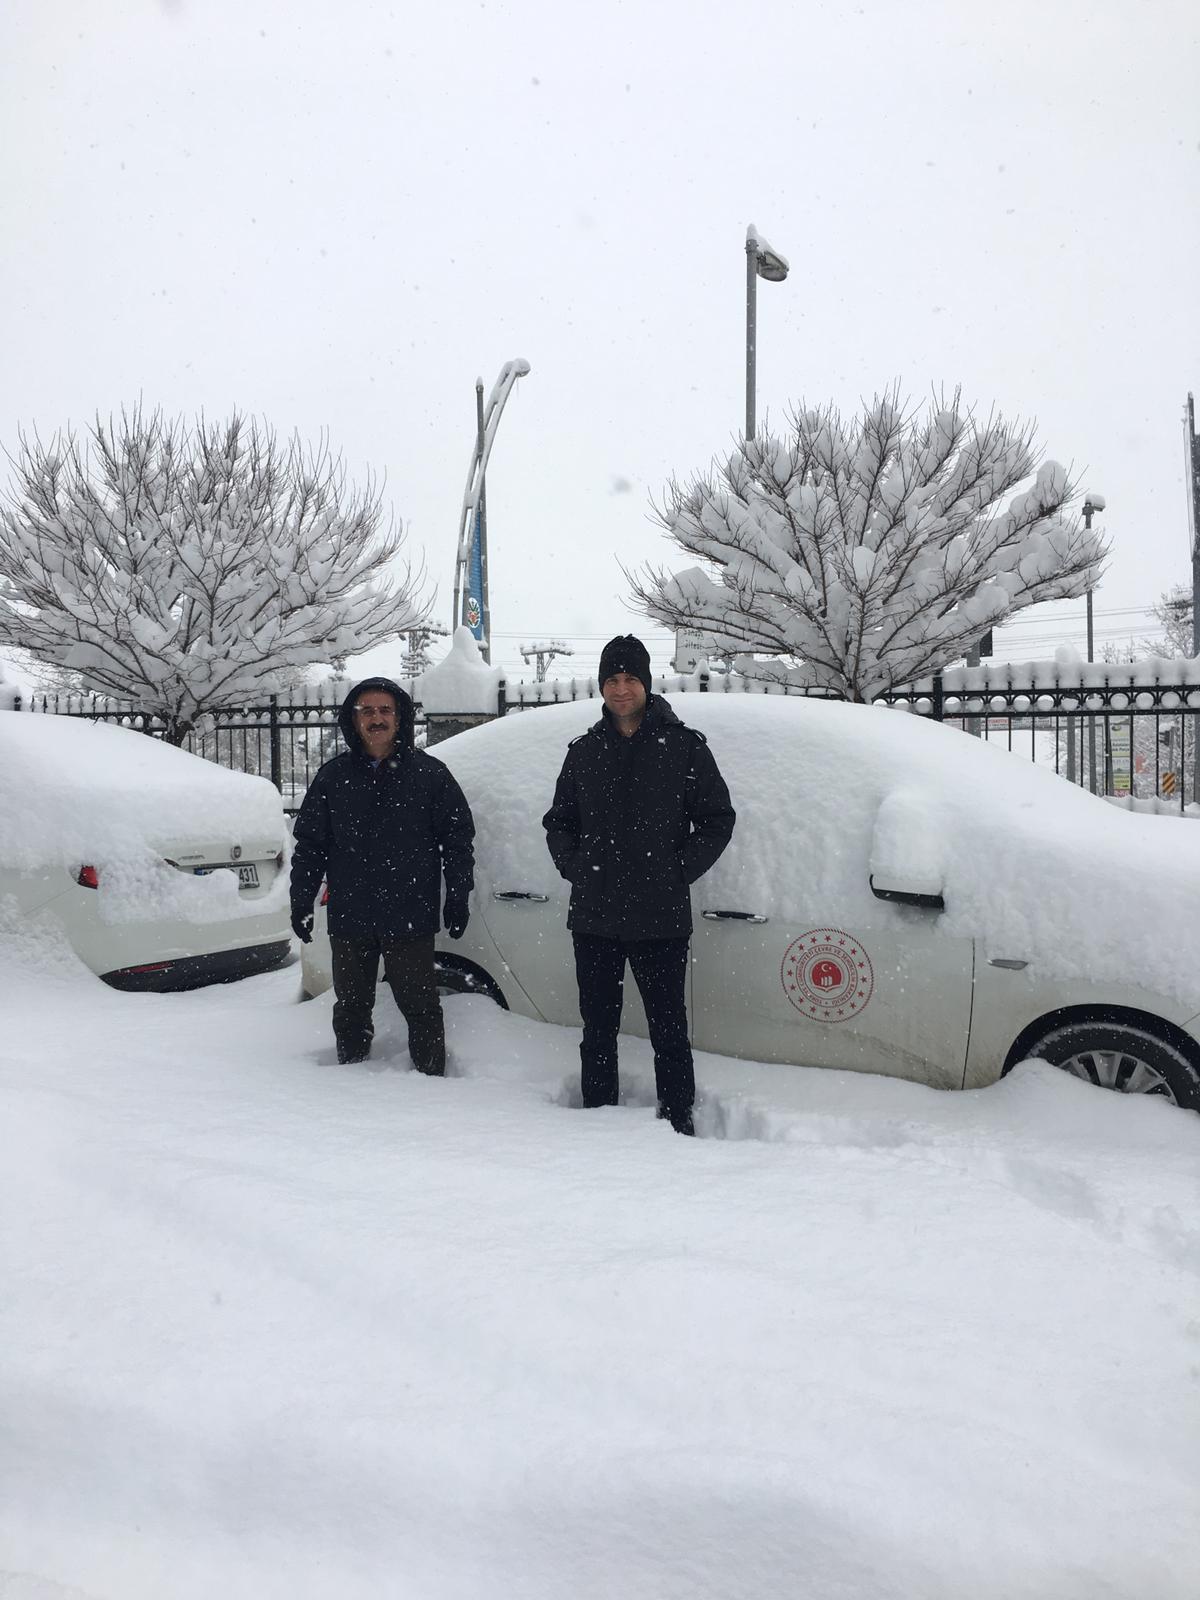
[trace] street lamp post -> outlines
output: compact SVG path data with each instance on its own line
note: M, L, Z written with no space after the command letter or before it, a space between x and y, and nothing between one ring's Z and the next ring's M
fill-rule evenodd
M516 381L530 372L529 362L519 358L505 363L484 407L482 379L476 382L476 436L461 508L456 554L452 626L466 625L480 643L482 657L490 663L490 603L486 533L486 470L501 414Z
M756 280L760 276L770 282L781 282L787 277L789 266L787 259L772 249L752 224L748 227L746 242L747 270L746 347L746 418L745 435L748 440L754 438L756 422Z
M488 564L486 494L486 477L480 474L477 514L478 560L480 596L482 619L482 652L486 661L490 662L491 621ZM476 379L477 455L482 459L485 447L484 401L483 396L484 385L481 377Z
M1200 657L1200 439L1195 432L1195 409L1193 393L1188 392L1184 418L1185 454L1185 480L1187 492L1188 526L1192 574L1192 647L1194 656ZM1193 769L1192 800L1200 802L1200 735L1193 722ZM1180 776L1181 805L1186 804L1185 762L1182 749L1188 719L1181 718L1180 728L1181 746L1179 770Z
M1092 793L1098 793L1098 783L1096 757L1096 736L1095 715L1089 717L1088 737L1089 783ZM1106 501L1103 495L1090 491L1085 497L1082 512L1086 529L1090 532L1093 515L1106 509ZM1093 593L1093 587L1089 584L1086 600L1087 658L1089 663L1094 662Z

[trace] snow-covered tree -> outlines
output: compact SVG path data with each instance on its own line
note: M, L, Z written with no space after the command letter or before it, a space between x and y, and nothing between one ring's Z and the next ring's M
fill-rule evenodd
M388 521L374 483L356 490L326 445L309 451L295 438L284 448L269 429L235 413L228 422L187 424L138 408L115 423L98 418L82 439L70 431L48 443L22 435L6 502L0 506L0 643L20 647L92 691L129 699L164 718L167 738L178 744L200 716L271 692L310 664L366 650L422 623L426 611L411 572L389 573L403 542L402 531Z
M652 568L631 576L635 597L647 614L668 627L701 629L715 654L735 653L738 671L863 701L960 660L987 630L1032 603L1082 594L1096 578L1105 543L1065 510L1075 490L1062 466L1038 461L1032 427L992 414L982 424L956 393L918 415L892 389L848 422L832 407L796 409L786 435L745 438L713 472L684 485L673 481L656 517L675 543L707 564L672 575Z
M1193 641L1193 599L1191 587L1179 585L1162 593L1159 600L1151 609L1161 628L1161 637L1142 641L1143 653L1170 657L1181 656L1190 657L1194 656Z

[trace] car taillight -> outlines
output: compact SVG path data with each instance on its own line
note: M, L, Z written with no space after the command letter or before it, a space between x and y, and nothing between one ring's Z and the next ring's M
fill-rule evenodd
M319 902L321 906L327 905L329 900L329 891L327 883L322 885L322 889Z
M275 858L275 864L278 871L283 868L285 858L284 853L281 849L277 854Z
M98 889L99 874L95 865L81 865L76 881L78 885L92 889Z

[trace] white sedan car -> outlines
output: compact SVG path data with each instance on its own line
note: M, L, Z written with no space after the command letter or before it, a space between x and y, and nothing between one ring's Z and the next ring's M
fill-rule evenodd
M0 920L9 936L22 944L47 923L57 928L83 963L115 988L178 990L243 976L280 965L291 951L285 864L286 833L280 795L267 780L232 772L138 732L63 716L0 711Z
M731 790L739 818L729 850L692 889L694 920L689 1002L696 1047L757 1060L880 1072L948 1088L987 1085L1020 1059L1037 1055L1095 1084L1200 1107L1200 827L1188 820L1128 814L998 747L896 710L777 696L691 694L668 697L680 718L703 731ZM482 992L526 1015L572 1026L579 1022L567 910L569 891L549 860L541 823L567 743L600 714L594 701L522 712L447 740L435 748L467 793L477 824L477 873L470 928L458 944L439 935L438 958L445 989ZM304 950L304 988L315 995L331 984L328 939L319 909L312 944ZM626 982L624 1027L644 1036L645 1022L633 982Z

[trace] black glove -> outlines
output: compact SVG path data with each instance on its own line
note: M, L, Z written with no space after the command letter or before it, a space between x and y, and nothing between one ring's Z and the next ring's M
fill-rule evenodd
M452 939L457 940L464 936L469 920L469 908L466 900L454 900L448 899L445 906L444 919L446 930Z
M311 910L304 912L294 908L291 917L291 929L302 944L307 944L311 942L314 917Z

